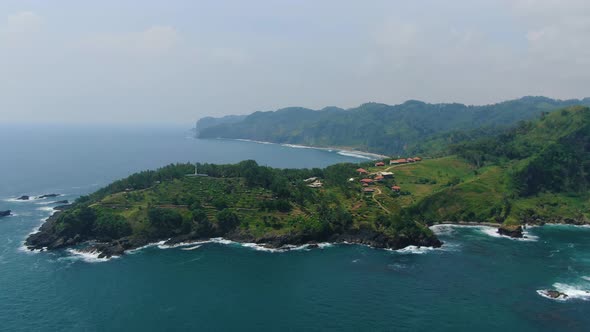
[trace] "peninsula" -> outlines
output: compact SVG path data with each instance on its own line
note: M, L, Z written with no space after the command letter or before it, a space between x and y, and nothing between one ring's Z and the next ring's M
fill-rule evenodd
M590 108L576 106L544 114L535 120L521 124L497 134L448 146L446 157L403 156L358 164L336 164L323 169L276 169L258 165L251 160L232 165L198 164L198 175L193 164L173 164L154 171L144 171L118 181L88 196L83 196L50 218L37 233L29 236L25 244L31 249L54 249L77 245L85 246L85 250L99 252L102 257L121 255L124 251L160 241L172 244L221 237L240 242L251 242L274 248L286 248L290 246L326 242L363 244L379 248L398 249L411 245L438 247L442 244L427 226L438 223L484 223L498 225L500 234L517 237L522 236L522 224L562 223L585 224L589 221L590 149Z

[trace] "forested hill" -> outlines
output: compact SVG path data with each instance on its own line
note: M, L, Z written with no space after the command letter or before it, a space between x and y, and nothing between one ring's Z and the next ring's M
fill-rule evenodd
M372 152L392 155L435 151L451 143L479 136L483 133L495 133L522 120L534 119L544 112L549 112L559 108L575 105L583 105L590 106L590 99L556 100L544 97L524 97L519 99L483 106L469 106L457 103L445 104L430 104L419 101L408 101L402 104L393 106L384 104L369 103L347 110L331 107L317 111L295 107L266 112L256 112L241 120L209 125L210 121L201 123L200 138L219 138L246 139L304 145L346 147ZM462 131L459 136L452 133Z

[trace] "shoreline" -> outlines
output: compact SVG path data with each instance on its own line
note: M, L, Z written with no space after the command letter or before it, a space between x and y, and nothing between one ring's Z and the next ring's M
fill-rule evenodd
M342 155L356 158L361 159L378 160L391 158L392 157L380 154L357 150L341 147L333 147L329 146L327 147L311 146L299 144L282 143L278 143L265 141L260 141L248 139L243 139L239 138L235 139L231 138L215 138L218 140L226 140L248 142L267 145L270 144L278 145L286 147L295 148L299 148L321 150L329 152L335 152Z

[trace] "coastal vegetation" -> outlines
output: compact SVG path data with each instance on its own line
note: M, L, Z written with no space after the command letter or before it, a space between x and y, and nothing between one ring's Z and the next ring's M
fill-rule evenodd
M450 144L455 144L499 133L520 121L534 119L544 113L568 106L579 105L590 106L590 99L576 100L555 100L543 97L525 97L520 99L482 106L469 106L457 103L447 104L430 104L419 101L410 101L394 106L376 103L368 103L355 108L346 110L334 107L329 107L318 111L297 107L286 108L271 112L256 112L244 118L221 118L216 122L209 118L204 118L197 123L199 138L218 138L247 139L278 143L297 144L320 147L336 147L354 149L388 155L405 155L424 154L441 156L447 154L446 147Z
M500 233L511 236L522 236L521 224L550 222L583 224L588 222L590 215L588 188L590 181L590 108L577 106L542 114L535 121L523 122L498 134L460 142L449 146L450 155L436 158L407 158L365 162L360 164L342 163L319 169L277 169L259 165L252 159L231 165L197 164L200 174L194 174L195 166L190 164L172 164L155 171L145 171L129 176L78 200L66 210L53 216L38 233L30 236L26 244L31 248L58 248L98 240L91 248L106 256L120 254L125 250L162 240L173 243L223 237L242 242L252 242L276 248L285 248L289 245L313 244L324 241L359 243L384 248L401 248L409 245L440 246L440 242L427 226L444 222L461 222L492 223L500 226Z

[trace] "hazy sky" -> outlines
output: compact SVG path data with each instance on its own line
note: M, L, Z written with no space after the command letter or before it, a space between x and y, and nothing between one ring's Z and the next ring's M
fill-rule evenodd
M162 1L59 1L1 0L0 5L0 122L171 122L190 123L205 115L242 114L294 105L315 108L331 105L348 108L370 101L394 104L410 99L438 102L488 103L529 95L543 95L562 99L590 97L590 0L443 0L325 1L316 0Z

